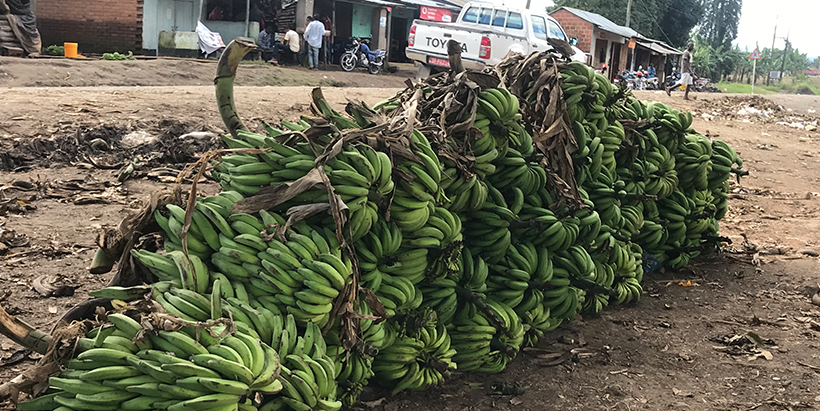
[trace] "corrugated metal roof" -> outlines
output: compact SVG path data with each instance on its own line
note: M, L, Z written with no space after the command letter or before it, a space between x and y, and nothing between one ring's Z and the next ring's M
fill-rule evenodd
M621 26L598 14L569 7L561 7L550 14L562 9L567 11L597 26L601 29L627 38L636 37L642 37L634 30L628 27Z
M461 11L461 6L448 2L443 2L431 0L398 0L399 2L404 3L411 5L418 6L422 6L439 8L448 9L452 11Z
M659 41L649 39L644 41L637 41L638 44L657 53L666 55L671 54L679 55L683 53Z

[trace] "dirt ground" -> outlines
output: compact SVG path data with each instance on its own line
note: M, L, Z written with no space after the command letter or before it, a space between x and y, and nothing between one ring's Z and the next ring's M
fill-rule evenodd
M523 352L505 372L495 375L464 374L455 376L442 387L385 398L380 390L367 391L358 408L377 411L414 410L791 410L820 407L820 308L810 301L820 285L818 258L820 230L818 131L778 124L772 118L715 115L722 95L697 95L698 100L683 102L679 93L670 98L662 94L645 92L638 97L696 111L695 129L726 141L738 150L751 174L734 187L728 215L721 225L722 233L733 240L722 255L701 259L682 271L649 274L645 279L646 294L636 306L607 310L599 317L580 318L554 332L540 347ZM90 168L85 161L48 167L22 167L19 172L0 172L0 206L5 198L24 199L0 217L0 230L14 230L21 245L0 258L0 305L40 329L48 329L67 308L87 298L87 291L103 286L111 276L87 273L100 227L112 225L139 206L155 190L168 189L171 185L143 178L117 184L113 171ZM111 126L126 132L162 133L175 124L184 125L175 132L222 130L208 78L202 86L62 88L4 88L0 102L0 147L46 138L76 135L84 128ZM236 94L240 113L252 128L307 113L310 87L239 87ZM362 99L371 104L394 93L397 89L378 84L373 88L325 88L329 102L340 109L348 99ZM820 105L820 97L774 95L771 100L785 107L776 118L810 120ZM41 297L31 288L34 277L59 274L78 287L71 297ZM10 365L4 364L20 347L0 336L0 383L33 364L34 356ZM491 395L491 386L497 382L521 384L527 391L517 396ZM88 195L105 204L77 200ZM250 71L243 68L238 76L251 78ZM212 184L204 192L217 192ZM10 63L1 60L0 71Z
M57 58L23 59L12 57L0 57L0 87L70 87L93 86L170 86L193 85L206 86L212 84L217 60L166 58L125 61L107 61L96 59L79 59ZM334 87L400 87L404 80L416 72L400 71L393 74L364 75L364 69L349 73L342 71L339 66L321 66L318 73L305 68L290 66L278 67L258 61L249 61L242 64L241 75L237 79L237 85L260 86L292 86L296 85Z

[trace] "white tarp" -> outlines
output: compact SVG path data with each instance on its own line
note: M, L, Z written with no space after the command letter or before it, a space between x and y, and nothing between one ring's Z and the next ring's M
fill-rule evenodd
M201 51L207 55L208 55L217 51L225 46L220 34L211 31L200 21L198 21L196 31L199 37L199 46Z

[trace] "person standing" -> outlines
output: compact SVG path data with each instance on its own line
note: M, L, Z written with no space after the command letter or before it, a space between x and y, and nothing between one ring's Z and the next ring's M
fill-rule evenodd
M691 87L693 84L693 76L691 66L692 53L694 48L694 43L689 42L686 49L683 54L681 60L681 77L672 87L666 87L666 91L667 95L671 96L671 89L686 84L684 100L689 100L689 94Z
M306 41L308 44L308 59L311 70L318 70L319 54L322 44L325 28L324 24L320 21L318 15L313 17L309 16L307 18L307 25L304 36Z

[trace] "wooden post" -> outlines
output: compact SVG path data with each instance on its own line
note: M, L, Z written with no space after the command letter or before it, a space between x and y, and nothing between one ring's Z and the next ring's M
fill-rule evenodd
M251 0L247 0L246 3L245 27L245 32L244 36L246 37L250 37L249 28L250 17L249 17L251 6Z

